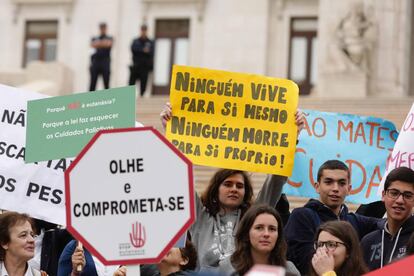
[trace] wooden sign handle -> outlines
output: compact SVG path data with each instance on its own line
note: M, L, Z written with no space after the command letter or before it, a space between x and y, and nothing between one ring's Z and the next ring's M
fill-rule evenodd
M127 276L140 276L140 265L127 265Z
M76 269L76 270L79 274L83 269L83 266L80 264L79 264ZM79 240L77 243L77 248L82 249L83 249L83 245Z

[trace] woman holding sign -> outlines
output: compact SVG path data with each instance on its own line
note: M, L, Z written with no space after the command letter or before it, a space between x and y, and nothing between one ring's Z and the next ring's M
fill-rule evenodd
M286 254L287 246L283 234L283 224L280 216L275 209L267 205L255 205L250 208L240 222L235 238L236 248L232 256L223 261L220 265L220 269L221 275L244 275L256 264L281 266L285 268L289 275L300 275L294 264L286 260Z
M189 231L190 237L198 252L198 266L201 271L217 271L221 261L232 255L235 249L234 242L234 237L237 226L241 218L251 205L253 196L253 188L248 174L244 171L224 169L221 169L216 172L202 196L201 199L196 195L196 205L197 215L196 220ZM287 179L285 176L269 175L266 180L256 200L256 203L265 203L271 206L275 206L280 197L282 188ZM168 102L160 115L163 126L172 118L172 110L171 106ZM298 110L295 115L295 120L298 127L298 135L304 124L304 114Z
M71 276L80 275L97 276L106 275L104 276L123 275L121 274L114 274L119 272L118 266L112 265L106 266L102 263L94 256L87 250L85 249L81 243L75 240L71 240L65 247L59 259L59 262L57 276Z

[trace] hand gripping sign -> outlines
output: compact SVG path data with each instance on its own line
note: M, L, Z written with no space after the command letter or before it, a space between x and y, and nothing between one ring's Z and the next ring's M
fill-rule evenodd
M67 229L106 265L127 264L157 263L178 240L193 222L195 217L192 166L191 162L171 144L155 129L148 127L100 131L96 134L74 161L65 173Z

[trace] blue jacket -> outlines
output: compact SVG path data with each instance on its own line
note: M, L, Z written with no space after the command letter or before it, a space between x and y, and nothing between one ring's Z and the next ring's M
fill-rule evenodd
M316 233L319 225L325 222L335 220L341 220L350 222L357 232L360 239L367 234L377 229L377 224L380 219L367 217L352 213L349 213L346 205L343 205L338 217L331 209L330 209L318 200L311 199L304 207L294 209L285 228L286 237L288 246L287 256L288 260L292 261L299 270L302 275L306 275L310 266L311 259L315 251L313 245Z
M386 221L385 219L380 222L380 229L368 234L362 239L361 244L364 255L364 259L370 270L381 268L381 262L383 266L393 261L401 258L405 256L408 241L414 230L414 216L412 216L407 220L406 220L399 230L399 231L394 237L390 234L386 226Z
M71 274L72 270L72 263L71 259L72 255L75 250L76 246L76 241L72 239L65 247L59 259L57 276L68 276ZM85 276L98 276L95 265L94 261L91 254L84 247L84 252L86 264L82 271L80 275Z

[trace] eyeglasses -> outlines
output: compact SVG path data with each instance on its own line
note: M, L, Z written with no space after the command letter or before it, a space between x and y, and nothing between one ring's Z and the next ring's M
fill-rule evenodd
M387 189L386 191L386 195L390 198L395 200L399 198L400 195L402 195L404 200L411 202L413 202L414 200L414 193L410 192L402 192L396 189Z
M326 247L328 250L333 251L340 245L346 246L345 243L336 241L315 241L314 244L314 249L317 250L317 249L322 247Z

